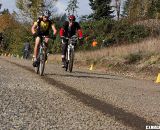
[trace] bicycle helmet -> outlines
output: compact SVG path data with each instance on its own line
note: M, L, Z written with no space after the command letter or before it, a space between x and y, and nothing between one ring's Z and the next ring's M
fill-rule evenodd
M51 14L49 10L46 10L43 12L43 16L50 17L51 15Z
M67 18L70 20L75 21L76 19L74 15L71 15Z

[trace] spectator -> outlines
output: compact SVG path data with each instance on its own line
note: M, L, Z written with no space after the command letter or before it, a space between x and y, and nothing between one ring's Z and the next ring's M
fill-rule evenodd
M3 35L4 34L0 33L0 46L1 50L3 46Z
M30 55L31 47L29 41L27 40L28 41L24 43L23 53L23 57L24 59L28 59Z

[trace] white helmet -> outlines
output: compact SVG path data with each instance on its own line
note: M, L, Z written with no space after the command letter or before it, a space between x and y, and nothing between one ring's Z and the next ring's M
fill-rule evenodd
M49 10L45 10L43 13L43 17L44 16L50 17L51 15L50 11Z

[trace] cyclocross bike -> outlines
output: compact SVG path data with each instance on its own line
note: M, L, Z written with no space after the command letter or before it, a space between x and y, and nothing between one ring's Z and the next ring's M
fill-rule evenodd
M68 40L68 45L66 55L66 59L65 70L66 72L69 68L69 72L72 72L73 68L74 57L74 53L75 47L77 43L78 39L76 35L74 35L70 38L64 38Z

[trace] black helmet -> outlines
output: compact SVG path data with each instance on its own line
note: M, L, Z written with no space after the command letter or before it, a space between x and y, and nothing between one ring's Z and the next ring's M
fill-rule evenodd
M49 10L46 10L43 12L43 16L50 17L51 15L51 14Z

